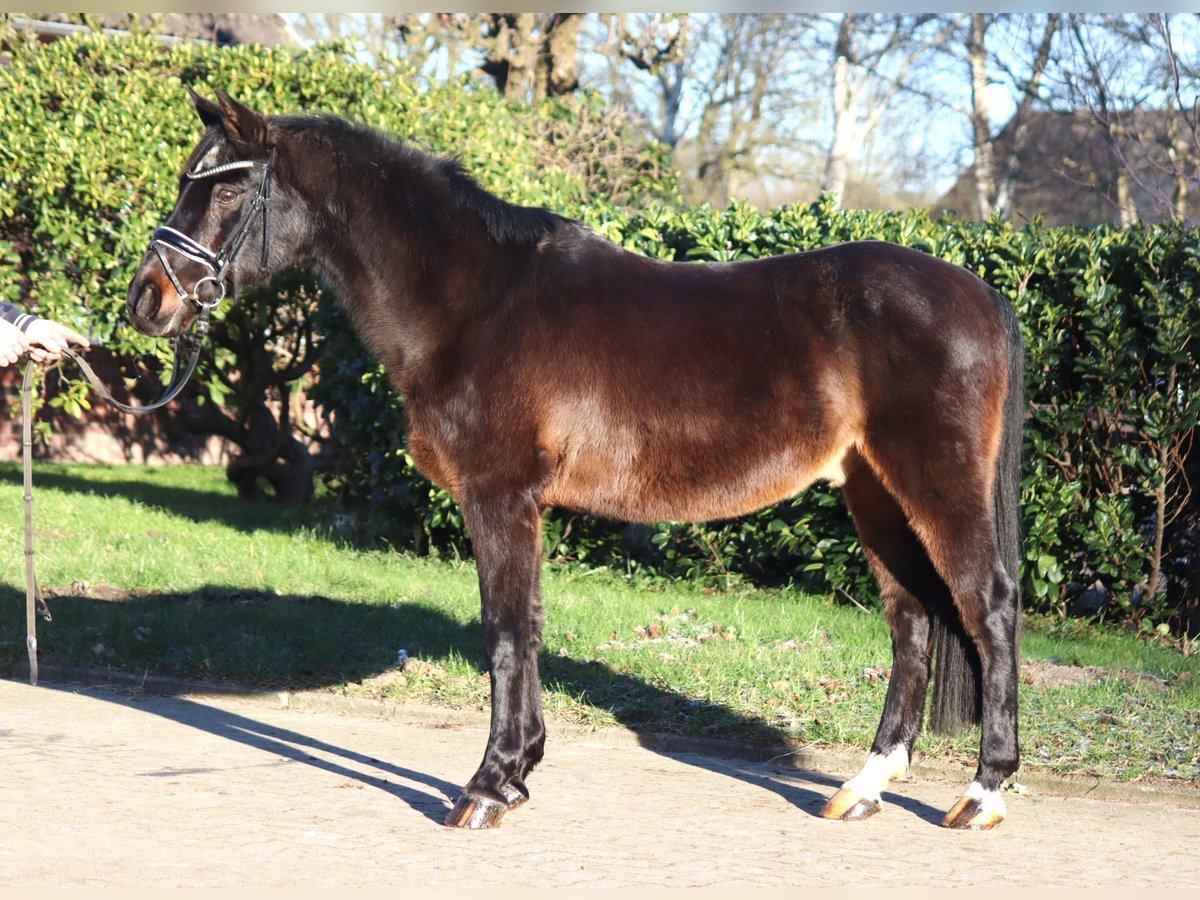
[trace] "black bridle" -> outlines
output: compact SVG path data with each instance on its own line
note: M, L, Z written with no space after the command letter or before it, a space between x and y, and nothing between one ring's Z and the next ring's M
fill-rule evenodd
M203 318L225 298L227 291L226 274L244 245L255 219L262 216L262 244L260 270L267 270L269 258L269 215L275 155L273 148L266 162L246 160L232 162L201 171L194 169L183 176L189 180L200 180L241 169L260 169L262 173L257 192L250 206L220 250L215 252L174 228L163 225L153 232L150 248L156 253L165 271L182 300L192 303L198 310ZM185 291L164 251L170 249L209 268L210 273L193 283L191 292ZM200 286L211 281L218 291L215 298L206 301L200 298Z
M153 232L150 245L182 300L193 305L198 313L194 329L190 334L177 336L174 341L175 357L171 381L163 396L151 405L135 406L116 400L100 381L82 357L69 349L63 351L78 364L89 381L105 400L126 413L144 414L163 407L178 395L195 371L209 325L209 315L227 295L226 274L244 245L256 218L262 219L262 243L260 270L267 271L269 259L270 221L269 215L275 156L273 148L266 162L245 160L232 162L201 171L194 169L183 176L189 180L199 180L242 169L260 169L262 173L256 195L223 246L215 252L174 228L163 225ZM172 250L208 267L211 272L194 282L190 293L184 289L164 250ZM199 297L199 288L207 282L212 282L219 292L207 302ZM190 352L186 365L182 360Z

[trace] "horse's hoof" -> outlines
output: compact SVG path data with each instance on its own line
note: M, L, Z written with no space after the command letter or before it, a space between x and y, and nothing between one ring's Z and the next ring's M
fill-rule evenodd
M523 783L515 779L506 785L502 789L508 809L514 809L526 802L529 798L529 794Z
M882 807L881 802L877 799L861 796L855 791L843 787L827 802L819 814L822 818L846 821L856 821L866 819L880 811Z
M989 830L1004 820L1006 813L1004 802L998 791L985 791L977 784L973 783L968 790L942 820L942 827L963 830Z
M445 826L475 830L498 827L505 812L510 808L509 804L500 802L484 797L474 797L462 793L444 821Z

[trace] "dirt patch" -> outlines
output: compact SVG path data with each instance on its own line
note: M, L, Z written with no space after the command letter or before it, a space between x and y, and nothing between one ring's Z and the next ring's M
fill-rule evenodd
M1157 676L1145 674L1115 671L1093 666L1081 666L1063 665L1047 661L1034 661L1026 660L1020 664L1020 677L1023 682L1030 685L1046 687L1099 684L1115 679L1131 685L1136 685L1155 691L1166 691L1170 682Z
M129 591L104 583L93 584L82 580L77 580L67 588L46 588L43 593L46 598L72 597L92 599L110 602L119 602L131 600L135 595Z

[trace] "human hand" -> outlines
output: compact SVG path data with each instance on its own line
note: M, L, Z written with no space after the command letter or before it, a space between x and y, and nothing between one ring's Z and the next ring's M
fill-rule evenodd
M24 335L28 341L30 358L38 363L56 360L61 357L63 351L72 343L86 348L90 345L87 338L68 327L49 319L38 318L27 326Z
M30 347L28 337L14 325L6 320L0 318L0 367L15 364L22 354L28 351Z

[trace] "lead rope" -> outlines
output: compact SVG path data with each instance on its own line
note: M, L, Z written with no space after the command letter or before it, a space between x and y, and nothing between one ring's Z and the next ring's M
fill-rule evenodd
M38 676L36 623L39 613L47 623L53 619L36 579L34 548L32 469L32 385L36 366L31 359L26 364L21 391L22 415L22 452L23 464L27 646L31 686L37 686ZM202 306L193 335L176 339L172 379L163 396L154 403L143 406L133 406L116 400L98 378L89 364L73 350L67 348L62 352L76 363L92 386L106 402L127 413L142 415L164 406L179 394L195 370L202 347L202 340L207 331L210 308ZM191 344L191 356L186 366L182 366L180 351L185 341Z
M31 390L35 366L31 359L26 365L21 392L23 425L22 434L25 540L26 600L27 645L30 670L30 684L36 687L38 676L36 618L39 610L47 622L52 619L36 580L34 561L32 505L33 500L32 485L32 413Z

